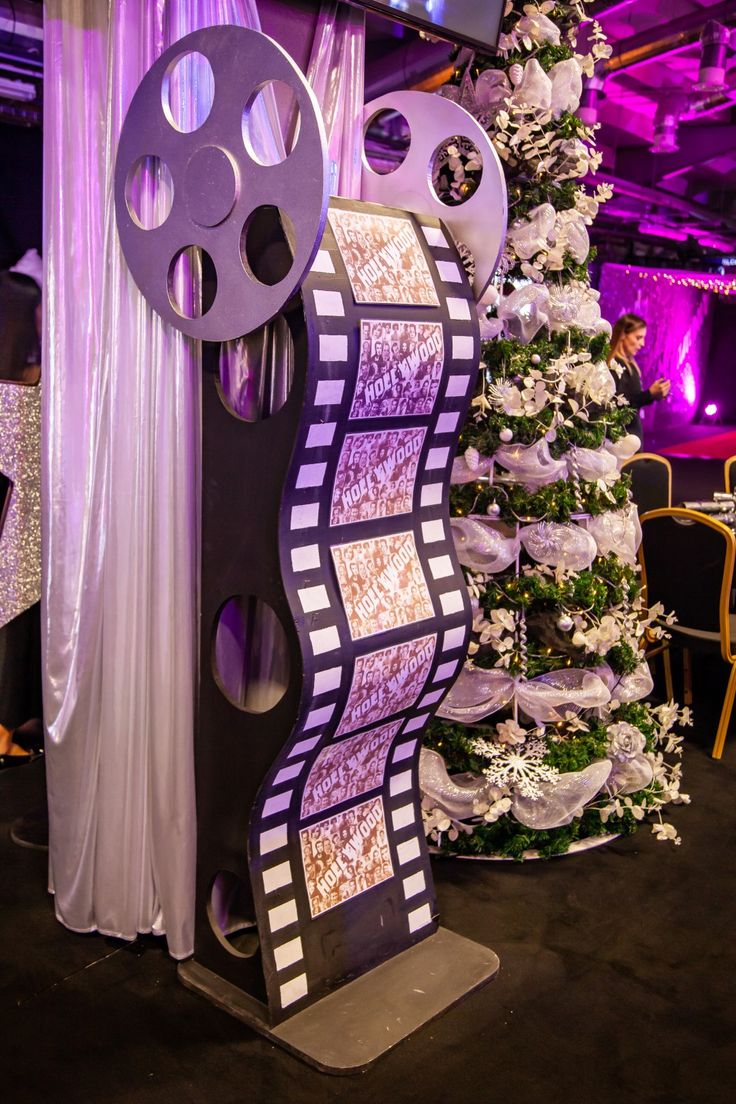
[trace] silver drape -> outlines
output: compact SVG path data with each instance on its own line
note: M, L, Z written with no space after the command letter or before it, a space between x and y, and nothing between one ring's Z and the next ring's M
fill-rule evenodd
M217 22L259 27L254 0L46 0L44 172L46 267L43 419L43 581L44 685L51 843L49 876L59 919L74 931L99 931L132 939L139 931L165 931L172 955L183 958L192 951L195 812L191 747L196 646L200 367L197 346L165 327L148 309L124 266L115 231L111 182L117 139L126 109L140 78L163 49L190 31ZM362 25L352 16L332 33L346 35L339 59L348 67L341 96L330 109L343 147L358 134L354 104L362 105ZM334 59L328 37L317 35L314 79L327 89Z
M149 311L127 272L118 246L111 200L111 178L118 135L127 105L143 73L170 42L211 21L253 23L253 3L117 0L108 6L93 0L48 0L46 7L45 163L46 297L43 488L44 492L44 649L50 830L50 878L59 919L75 931L96 930L132 939L138 931L165 930L172 955L183 957L192 952L195 821L191 747L195 662L197 490L200 368L197 346L167 328Z

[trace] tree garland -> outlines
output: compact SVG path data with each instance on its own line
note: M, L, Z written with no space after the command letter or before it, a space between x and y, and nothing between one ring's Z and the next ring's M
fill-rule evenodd
M594 133L576 114L584 75L592 76L596 63L611 54L598 23L587 20L587 51L578 50L578 27L585 17L585 0L524 2L508 0L496 55L476 55L440 93L464 104L487 131L504 166L509 200L509 226L498 278L481 303L482 360L476 397L460 440L460 467L451 494L451 517L490 527L517 543L527 526L543 525L553 546L563 527L594 520L630 536L634 526L628 477L620 473L621 461L634 450L627 429L634 414L619 395L607 363L609 326L602 319L587 273L593 255L586 230L612 190L604 184L590 191L578 182L600 165ZM646 692L643 635L662 636L664 611L644 608L637 567L619 557L615 539L601 546L589 567L577 570L535 560L520 547L516 561L501 571L467 570L467 582L476 613L467 663L426 736L427 750L441 755L448 771L475 785L472 814L458 818L442 805L442 794L425 790L423 805L427 832L437 848L456 853L520 858L531 848L544 857L565 852L577 839L609 833L630 834L649 816L657 838L679 840L675 829L661 819L666 804L689 800L680 791L680 765L664 758L682 750L673 726L690 722L689 712L669 703L657 707L638 699ZM578 679L608 680L610 702L592 709L568 702L540 724L526 718L515 695L541 678L565 679L567 670ZM469 725L452 720L452 695L484 672L515 681L512 702ZM554 795L560 774L575 781L609 769L608 780L562 821L543 828L528 819ZM452 145L435 171L452 203L475 191L480 172L473 155ZM532 480L523 474L538 460L539 475Z
M475 483L452 487L450 497L451 510L457 516L472 514L490 514L504 521L513 522L523 519L568 522L574 514L586 513L595 516L626 505L629 501L630 478L625 475L603 490L596 483L580 481L578 494L570 481L560 480L534 490L528 490L518 484L509 486Z

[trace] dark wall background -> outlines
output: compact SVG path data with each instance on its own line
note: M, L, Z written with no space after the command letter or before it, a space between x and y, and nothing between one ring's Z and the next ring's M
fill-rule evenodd
M0 270L8 268L28 249L35 247L42 253L42 132L40 128L22 127L0 122Z
M711 338L702 395L701 409L709 402L717 402L719 407L719 417L723 424L736 425L736 302L734 298L723 296L714 296L715 300Z

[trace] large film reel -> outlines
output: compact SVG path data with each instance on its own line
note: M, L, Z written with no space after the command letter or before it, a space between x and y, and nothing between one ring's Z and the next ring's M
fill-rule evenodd
M379 97L365 106L363 118L364 132L379 113L386 111L398 112L406 119L412 135L405 160L392 172L382 175L372 169L363 154L362 200L401 207L427 216L439 218L448 226L457 242L463 242L470 250L475 260L474 295L478 302L494 276L504 243L507 211L506 188L502 166L488 134L466 110L449 99L416 91L397 91ZM483 170L479 188L468 200L457 206L448 206L439 199L432 186L432 165L438 149L457 135L473 142L481 154Z
M164 319L189 336L214 341L235 339L272 319L298 289L315 256L324 229L328 197L328 178L324 127L317 101L298 67L277 43L260 33L233 26L213 26L188 35L164 52L141 81L129 108L120 136L115 175L115 203L120 240L130 271L147 301ZM264 164L258 161L249 132L257 94L274 80L288 86L298 105L299 127L292 151L277 164ZM214 95L208 116L199 128L186 132L177 126L169 101L171 75L179 62L193 52L204 56L214 77ZM177 260L193 245L206 252L212 260L217 287L209 309L192 318L177 300L175 282ZM160 159L174 184L171 209L159 226L145 229L132 203L135 173L147 157ZM274 237L285 236L288 249L282 249L281 273L257 277L248 250L262 257Z
M203 350L202 428L201 635L195 766L197 793L197 875L194 958L179 968L183 982L322 1070L356 1071L497 972L496 955L440 928L422 820L417 768L421 733L462 665L472 612L447 521L452 460L477 376L479 329L470 286L448 230L417 201L418 212L335 198L327 205L325 138L314 98L291 59L266 36L232 27L215 27L190 35L164 54L141 82L123 128L116 171L116 200L121 242L134 278L153 309L186 334L216 342L241 337L282 312L293 361L288 399L252 422L239 404L245 371L226 387L214 346ZM266 166L248 125L255 98L270 81L280 81L296 96L301 125L291 154ZM191 52L201 53L215 80L211 111L195 130L173 110L176 67ZM175 260L192 245L210 254L218 289L202 317L183 317ZM141 159L156 157L168 168L175 196L167 214L150 202L150 167L140 188ZM277 665L252 665L259 639L254 627L266 610L284 634ZM273 241L289 224L278 281L269 267ZM271 211L271 231L247 240L258 208ZM446 134L467 133L465 112L455 113ZM263 697L244 693L252 672Z

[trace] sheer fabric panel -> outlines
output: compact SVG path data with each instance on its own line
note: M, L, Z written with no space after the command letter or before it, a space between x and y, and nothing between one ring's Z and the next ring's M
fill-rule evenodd
M362 119L365 73L365 14L347 3L326 0L321 4L307 72L307 77L322 109L328 141L328 154L331 166L331 193L349 198L360 198L361 184Z
M254 0L46 0L45 168L46 272L44 359L43 533L44 539L43 600L44 687L51 842L49 876L59 920L74 931L95 931L133 939L138 932L165 932L172 955L182 959L192 952L195 849L195 813L192 741L196 654L198 493L201 365L198 345L170 330L149 310L128 273L118 243L112 200L114 158L124 114L140 79L163 49L194 29L220 22L260 28ZM341 166L335 191L359 196L360 117L363 95L363 19L352 8L323 4L309 70L326 117L332 161ZM280 402L287 367L269 347L268 389L257 396L243 388L251 409ZM150 167L141 175L142 202L152 212L163 199L160 173ZM266 99L259 122L265 148L278 142L273 104ZM184 114L198 107L186 99L178 106ZM242 347L232 373L243 370Z
M183 958L192 951L195 830L192 742L196 639L200 363L196 345L163 325L147 307L127 271L118 244L111 198L115 150L124 114L140 78L163 49L189 31L220 21L257 26L256 5L248 0L117 0L108 6L95 0L47 0L45 34L47 58L45 140L46 292L44 422L44 599L45 698L50 828L50 879L59 920L77 932L95 930L131 939L140 931L165 931L172 955Z

